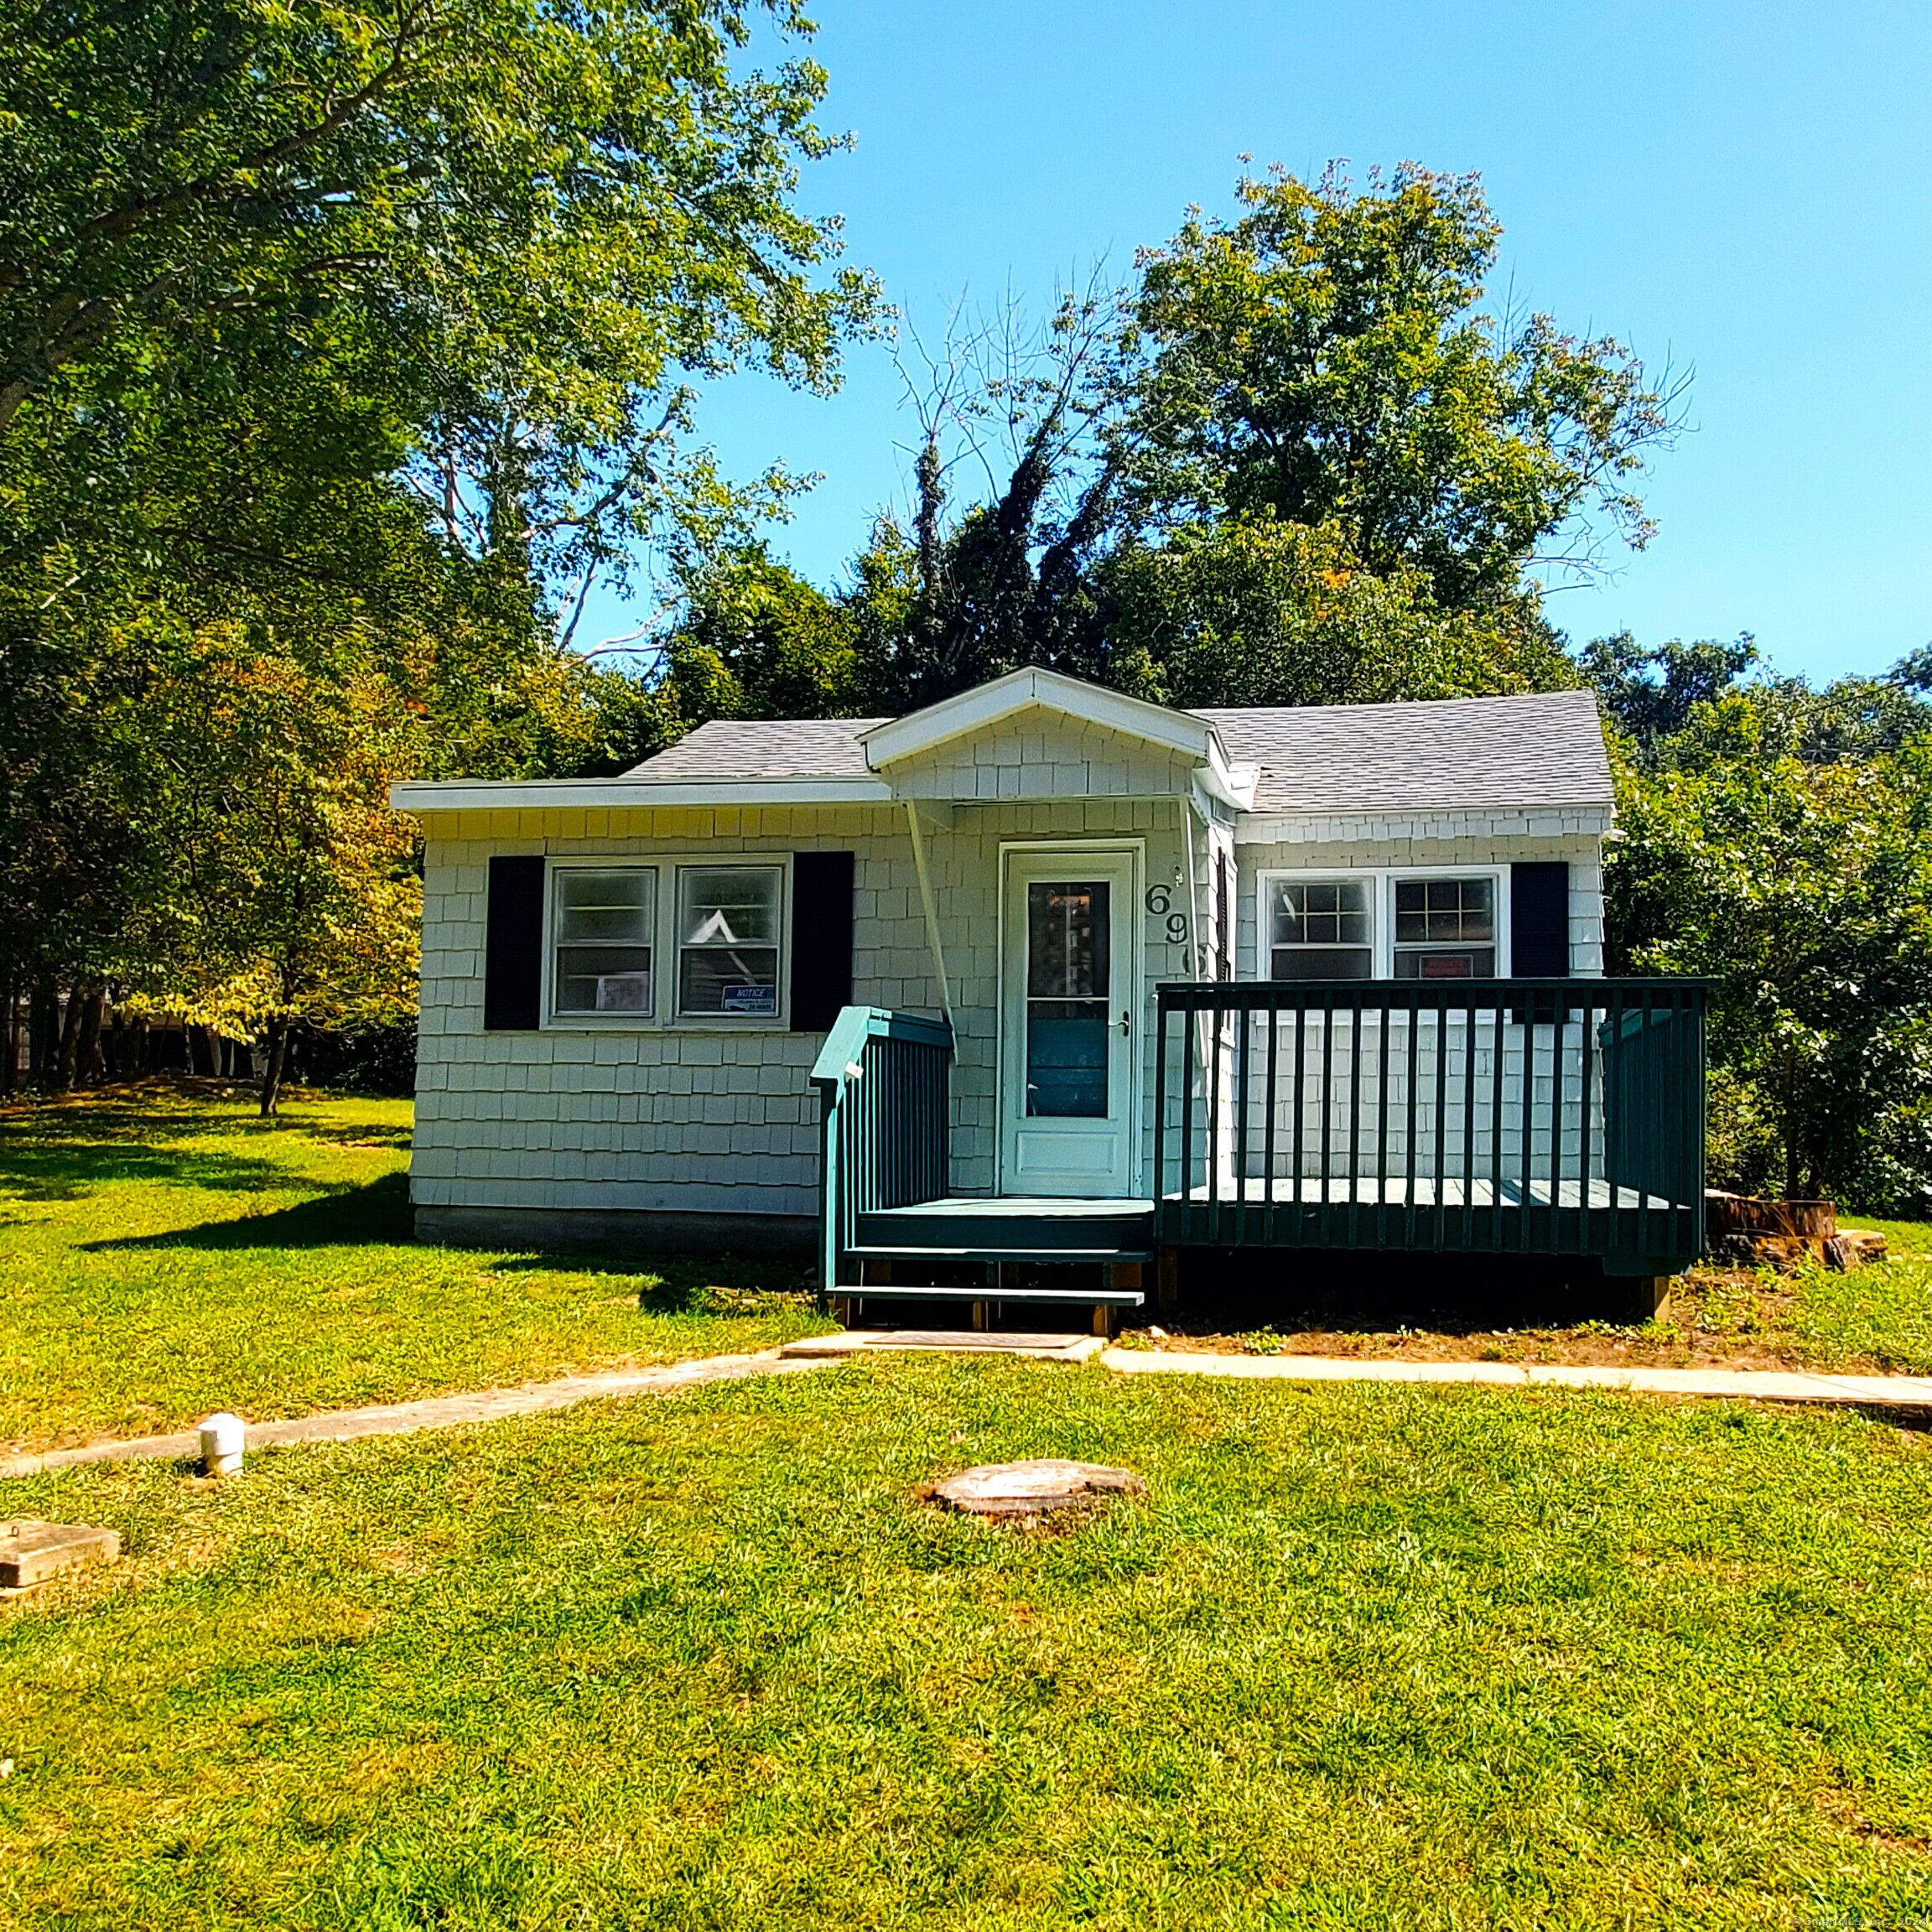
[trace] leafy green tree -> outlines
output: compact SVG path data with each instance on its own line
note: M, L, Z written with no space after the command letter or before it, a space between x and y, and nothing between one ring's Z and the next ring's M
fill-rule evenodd
M759 549L716 562L696 574L685 600L685 620L665 642L665 692L677 717L693 724L711 716L768 718L857 715L858 666L851 612Z
M406 1013L414 1007L420 891L412 829L387 807L390 776L418 762L410 741L426 730L423 713L367 666L342 661L319 669L269 635L234 626L207 626L174 642L169 675L151 699L172 781L150 823L170 859L139 909L142 954L123 968L131 985L216 1005L264 1035L266 1050L260 1107L265 1118L277 1110L291 1028L302 1022L341 1028Z
M1642 756L1633 740L1620 740L1619 843L1613 846L1607 880L1613 967L1711 977L1713 1157L1717 1177L1751 1192L1836 1192L1870 1209L1920 1213L1932 1197L1932 709L1921 710L1917 730L1893 737L1889 728L1852 754L1817 720L1868 716L1867 693L1887 681L1853 679L1813 693L1793 679L1729 689L1690 706L1676 731L1654 739ZM1664 670L1699 662L1679 646L1659 653Z
M809 25L790 0L111 0L17 9L0 71L0 974L15 989L122 984L166 967L184 986L232 963L247 905L224 927L187 917L174 888L191 799L187 772L209 776L179 730L182 698L226 701L189 673L215 638L245 640L276 690L299 690L325 718L333 688L345 716L377 689L433 729L382 734L357 753L358 770L503 772L596 767L619 756L664 707L571 657L553 630L648 537L674 558L739 534L791 486L775 471L749 491L693 448L693 382L748 363L824 388L835 377L839 335L873 304L865 278L833 268L837 223L813 220L796 206L799 166L834 145L812 120L823 75L807 60L750 65L754 39L771 30L794 48ZM320 921L327 896L295 889L291 828L341 816L320 792L274 824L238 812L235 839L253 828L259 864L244 864L232 839L221 849L224 878L252 906L263 933L291 905ZM296 966L292 928L277 943L291 1015L323 995L325 947ZM321 759L346 755L317 724L286 740ZM264 795L294 799L289 770Z
M1576 681L1540 605L1542 575L1587 576L1612 536L1640 546L1650 532L1634 488L1646 456L1674 433L1681 384L1653 378L1619 343L1567 336L1547 316L1494 316L1483 304L1499 232L1475 180L1406 167L1358 192L1336 168L1309 184L1279 171L1237 184L1243 212L1230 223L1192 217L1167 246L1144 252L1126 288L1090 281L1029 331L1010 308L954 328L906 375L921 428L911 516L879 523L850 592L870 709L916 706L1026 662L1196 702L1301 702L1510 691Z
M1311 527L1272 522L1184 527L1163 547L1136 546L1115 555L1104 576L1114 681L1179 705L1291 705L1447 698L1554 688L1573 681L1571 667L1545 627L1522 610L1448 613L1436 604L1427 577L1410 566L1379 576L1362 568L1335 522Z
M1338 522L1361 565L1377 574L1420 569L1446 610L1484 607L1518 598L1532 569L1588 574L1597 555L1586 518L1640 548L1652 529L1633 487L1648 453L1672 434L1681 384L1656 380L1616 340L1572 337L1543 314L1494 316L1480 307L1500 233L1475 176L1442 176L1408 164L1358 192L1337 165L1311 184L1278 169L1237 184L1242 213L1230 222L1192 216L1171 242L1142 256L1134 345L1144 360L1132 405L1119 430L1130 496L1149 521Z

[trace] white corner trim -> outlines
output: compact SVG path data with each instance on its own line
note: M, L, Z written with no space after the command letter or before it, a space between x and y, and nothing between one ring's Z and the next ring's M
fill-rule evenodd
M1031 708L1045 708L1205 762L1218 754L1224 767L1225 756L1213 727L1207 721L1043 668L1025 667L926 708L872 728L859 738L873 770L925 752L958 737L969 735Z
M881 779L869 778L749 778L652 783L620 778L586 781L413 781L392 784L388 798L392 809L410 813L471 810L721 808L792 805L893 804L896 795Z

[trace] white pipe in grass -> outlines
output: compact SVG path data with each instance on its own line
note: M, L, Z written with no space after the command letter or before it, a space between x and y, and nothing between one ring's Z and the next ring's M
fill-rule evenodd
M237 1474L242 1467L246 1428L242 1418L230 1412L220 1412L206 1417L200 1426L200 1445L205 1473L213 1477Z

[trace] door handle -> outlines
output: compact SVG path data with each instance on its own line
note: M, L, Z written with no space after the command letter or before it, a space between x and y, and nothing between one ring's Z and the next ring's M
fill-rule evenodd
M1129 1036L1130 1030L1130 1012L1124 1009L1120 1020L1120 1030L1124 1036Z

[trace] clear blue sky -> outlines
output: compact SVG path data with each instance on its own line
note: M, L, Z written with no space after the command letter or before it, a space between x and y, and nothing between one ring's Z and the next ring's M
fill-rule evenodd
M1932 4L1763 1L1602 6L1135 0L819 0L815 55L832 76L824 124L853 131L857 148L808 172L804 205L845 216L849 257L879 273L892 300L931 323L961 291L1044 299L1070 270L1170 236L1189 202L1225 210L1242 152L1311 174L1331 158L1480 172L1505 232L1499 278L1571 330L1615 333L1647 359L1695 365L1690 434L1658 459L1644 491L1661 531L1608 584L1555 596L1550 614L1577 641L1628 625L1645 641L1754 632L1778 667L1819 677L1885 667L1932 635ZM830 401L792 396L767 381L734 382L708 399L704 430L740 474L776 457L825 477L772 546L815 581L834 582L879 506L903 496L909 427L887 354L860 347ZM586 621L615 631L626 613L607 604Z

